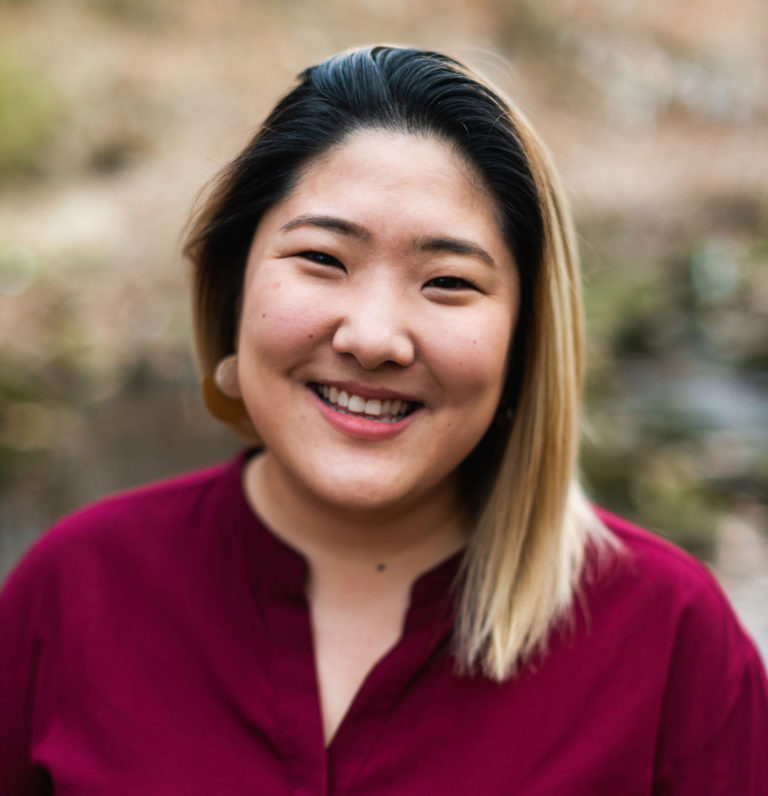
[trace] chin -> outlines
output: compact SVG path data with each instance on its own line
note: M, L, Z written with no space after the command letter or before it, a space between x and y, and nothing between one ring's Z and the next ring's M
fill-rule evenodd
M341 513L361 516L381 513L396 509L399 505L408 503L409 494L389 489L381 489L380 484L365 482L348 485L343 489L323 490L316 494L321 500Z

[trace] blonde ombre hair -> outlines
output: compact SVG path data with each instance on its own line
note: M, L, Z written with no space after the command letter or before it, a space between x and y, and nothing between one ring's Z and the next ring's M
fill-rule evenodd
M391 129L436 137L454 147L479 176L496 202L500 228L515 258L520 278L520 312L510 349L506 381L496 416L482 440L460 467L462 499L475 528L464 557L454 638L455 655L460 671L477 670L498 681L513 675L519 664L545 648L552 631L573 609L588 544L602 545L609 538L582 495L576 477L584 364L584 338L579 265L570 213L550 158L525 119L488 85L451 58L437 53L380 45L339 54L301 73L298 84L278 103L244 151L222 172L190 227L184 251L193 263L193 314L197 352L207 407L248 439L258 442L258 435L241 403L218 395L212 377L219 361L234 352L245 266L252 239L264 211L290 193L302 168L359 129Z
M582 574L588 542L602 546L609 538L584 496L576 477L581 419L581 403L584 375L584 329L579 260L571 214L548 154L529 126L518 126L531 157L531 169L540 191L544 223L543 268L534 293L533 332L527 356L526 371L518 399L516 417L493 485L464 558L465 574L456 627L455 647L460 665L469 670L479 663L484 673L497 681L512 675L518 664L545 648L552 629L570 614Z

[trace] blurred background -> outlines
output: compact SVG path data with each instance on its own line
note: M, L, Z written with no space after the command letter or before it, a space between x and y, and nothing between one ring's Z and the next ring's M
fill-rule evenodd
M201 407L190 347L187 269L179 254L180 235L200 187L244 145L259 121L301 68L351 45L383 41L443 49L473 66L510 95L548 142L574 203L583 255L590 345L583 469L592 496L610 509L670 537L713 566L767 657L768 653L768 6L763 0L369 0L0 0L0 577L41 530L64 512L105 493L219 460L240 447Z

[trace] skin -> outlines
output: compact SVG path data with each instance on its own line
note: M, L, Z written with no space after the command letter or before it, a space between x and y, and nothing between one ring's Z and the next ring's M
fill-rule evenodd
M463 546L467 537L458 503L456 471L492 421L502 389L518 306L518 277L514 259L499 230L494 204L476 175L448 145L431 137L368 130L355 133L305 170L292 193L265 214L255 234L246 269L238 344L237 387L268 451L250 462L245 475L245 491L256 511L279 536L307 556L311 573L308 585L326 740L331 738L368 670L400 636L410 585L417 576ZM396 423L350 416L326 405L317 395L315 384L334 385L367 398L410 400L416 411Z

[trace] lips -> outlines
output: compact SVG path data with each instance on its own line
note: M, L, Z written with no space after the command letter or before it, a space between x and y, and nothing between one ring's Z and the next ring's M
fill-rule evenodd
M404 399L392 397L371 397L358 394L352 390L319 383L311 383L310 386L325 404L339 413L387 423L396 423L410 414L420 405L416 402Z

